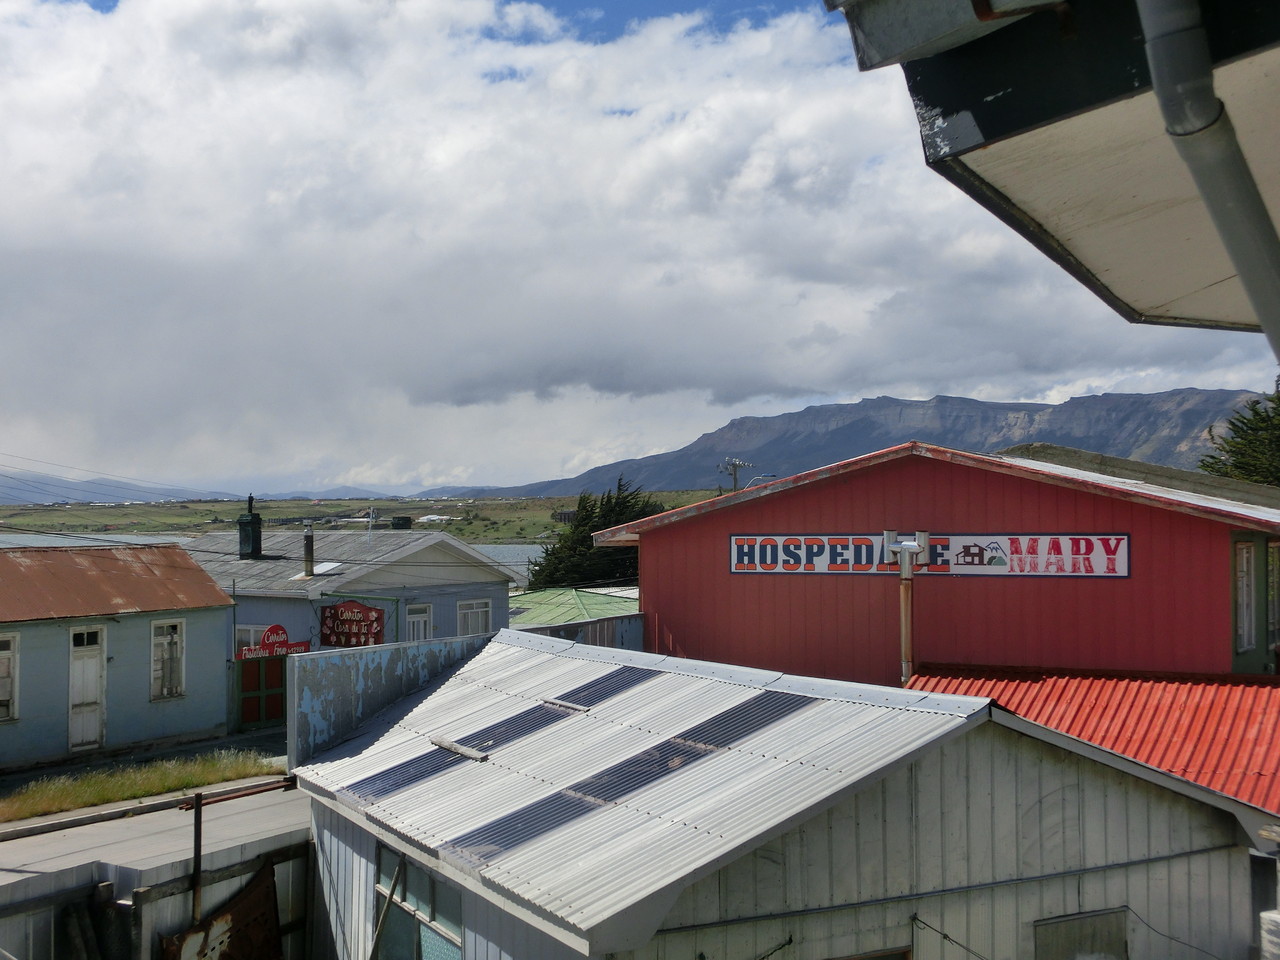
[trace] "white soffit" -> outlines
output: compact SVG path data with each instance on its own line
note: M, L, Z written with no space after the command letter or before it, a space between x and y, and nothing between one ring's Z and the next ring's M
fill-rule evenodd
M1258 330L1257 320L1188 171L1168 137L1154 95L1147 91L964 154L959 161L1002 193L1064 247L1110 291L1149 322L1180 323ZM1216 68L1214 84L1230 115L1247 158L1274 219L1280 221L1280 124L1275 115L1280 99L1280 51L1271 50Z

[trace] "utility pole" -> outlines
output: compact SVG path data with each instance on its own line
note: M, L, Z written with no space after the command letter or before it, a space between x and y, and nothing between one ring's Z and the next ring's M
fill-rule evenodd
M738 475L740 470L754 467L754 464L742 460L734 457L726 457L722 463L717 468L719 472L730 473L732 480L732 489L735 493L739 488L738 483Z

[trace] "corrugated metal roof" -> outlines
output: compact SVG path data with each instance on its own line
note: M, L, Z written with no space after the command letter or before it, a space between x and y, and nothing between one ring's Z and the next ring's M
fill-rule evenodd
M10 549L0 551L0 622L13 623L52 619L94 617L143 612L205 608L231 605L230 599L183 549L175 545Z
M0 549L42 547L89 547L122 544L127 545L180 544L192 537L178 534L56 534L20 534L0 532Z
M317 597L323 592L340 590L345 584L369 575L392 563L423 563L421 582L448 582L443 570L454 563L486 569L493 579L514 580L515 573L457 538L441 532L377 530L356 532L315 532L314 539L315 576L303 578L304 532L263 532L261 559L239 559L239 533L207 533L185 544L186 548L223 589L248 594ZM431 573L432 560L414 557L427 550L438 553L435 574Z
M454 870L556 919L558 927L589 942L593 953L623 948L636 935L646 940L663 912L693 874L718 867L838 800L845 792L988 715L988 701L805 678L689 660L608 650L502 630L482 651L357 755L342 747L295 771L303 788L350 808ZM422 763L417 780L403 774L446 742L457 743L548 701L554 702L630 664L654 673L622 685L586 709L569 709L554 723L533 724L526 734L504 738L480 762ZM483 849L474 846L477 836L498 838Z
M1012 669L930 666L911 679L909 688L948 694L988 697L1019 716L1124 755L1265 810L1280 812L1280 680L1266 678L1056 674Z
M639 609L638 596L621 596L584 589L564 588L551 588L510 595L511 614L510 621L513 626L529 627L573 623L588 620L636 613Z
M592 536L596 545L624 545L636 543L645 532L700 515L818 481L876 467L883 463L912 456L941 460L1139 502L1269 532L1280 532L1280 508L1250 503L1238 499L1136 479L1101 473L1036 459L970 453L916 441L704 501L597 532ZM1206 489L1212 489L1214 478L1207 476L1201 478ZM1223 490L1239 491L1239 484L1222 484Z

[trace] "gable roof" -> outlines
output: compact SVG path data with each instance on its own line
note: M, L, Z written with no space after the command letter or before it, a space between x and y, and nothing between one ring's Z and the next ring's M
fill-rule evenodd
M912 457L937 460L1162 508L1267 532L1280 532L1280 507L1247 502L1248 487L1235 483L1216 483L1216 478L1180 471L1133 471L1124 476L1047 460L995 454L975 454L917 441L911 442L655 515L594 533L594 544L601 546L635 545L644 533L709 513L832 478L874 469L883 464ZM1115 458L1088 459L1090 455L1079 451L1081 461L1103 467ZM1199 482L1174 485L1176 473L1193 475ZM1259 490L1259 497L1271 500L1273 492Z
M13 623L55 619L97 617L157 611L181 610L228 606L233 602L183 549L175 545L23 548L0 550L0 622Z
M634 588L624 595L606 591L580 588L549 588L510 595L510 621L513 626L531 627L563 624L637 613L639 608L638 591Z
M583 953L592 955L637 948L651 937L681 890L951 738L992 720L1232 811L1244 825L1247 808L1184 782L991 709L989 700L801 677L692 660L578 645L504 630L461 669L351 741L294 770L303 789L377 833L398 838L445 876L484 895Z
M222 588L239 594L315 598L341 589L394 563L414 564L416 555L434 551L438 560L417 559L428 567L420 582L446 582L440 570L454 563L484 572L476 580L510 581L516 579L516 573L460 540L440 531L375 530L367 532L318 532L314 534L315 576L303 577L304 535L301 531L263 533L261 558L240 560L238 533L207 533L187 543L186 548ZM435 575L428 571L431 566L438 567Z
M1280 734L1280 679L1252 677L1080 674L1011 668L927 665L908 683L911 690L988 697L1018 716L1095 744L1280 815L1280 756L1274 747Z

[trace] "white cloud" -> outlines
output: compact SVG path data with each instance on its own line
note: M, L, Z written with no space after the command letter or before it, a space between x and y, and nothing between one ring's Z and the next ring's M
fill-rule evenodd
M513 483L574 473L601 462L674 448L736 416L862 396L957 394L992 399L1060 399L1064 391L1268 385L1274 366L1260 337L1128 326L923 165L911 108L898 72L857 73L844 21L812 11L717 34L696 14L644 21L611 43L586 43L542 5L469 1L316 0L302 7L287 0L127 0L105 17L79 5L10 0L0 8L0 163L7 199L0 216L0 312L6 327L0 448L126 475L195 483Z

